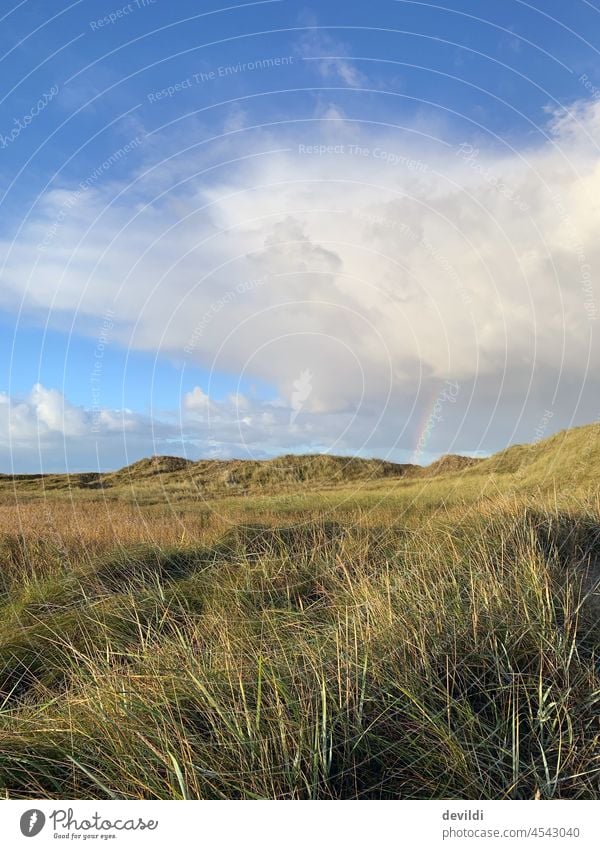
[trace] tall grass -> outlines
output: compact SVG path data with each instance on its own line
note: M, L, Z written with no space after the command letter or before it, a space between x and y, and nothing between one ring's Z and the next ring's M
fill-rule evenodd
M233 525L222 517L170 535L151 537L125 531L94 545L63 533L60 548L44 532L4 536L4 582L0 589L0 792L14 798L467 798L478 799L599 797L599 604L600 523L597 504L540 507L508 499L420 515L381 503L374 512L344 510L335 515L298 514L296 523L270 505L269 521Z

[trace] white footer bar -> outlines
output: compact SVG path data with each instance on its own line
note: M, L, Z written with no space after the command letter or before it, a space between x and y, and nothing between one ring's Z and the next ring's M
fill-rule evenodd
M9 847L27 845L38 847L70 844L124 847L240 847L244 849L334 849L362 849L366 847L418 847L495 846L513 849L520 847L573 847L577 849L597 849L600 845L600 801L523 801L475 802L433 801L6 801L0 804L0 845Z

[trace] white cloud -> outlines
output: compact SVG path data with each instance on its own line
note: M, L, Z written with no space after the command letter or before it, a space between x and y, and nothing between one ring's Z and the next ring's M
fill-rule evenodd
M183 395L180 411L153 418L127 410L89 409L75 405L59 391L36 384L24 398L17 398L0 392L0 472L46 472L114 469L153 454L177 454L192 458L267 457L295 450L336 450L335 435L343 430L344 416L315 416L294 405L294 398L269 401L249 398L239 393L233 393L221 400L213 400L198 386ZM337 445L338 453L348 453L349 445L342 440ZM292 412L298 417L292 428L290 424Z
M185 394L183 403L184 407L187 411L206 413L210 408L210 403L208 395L199 387L195 386L193 390Z
M64 436L82 436L86 427L86 415L82 408L76 407L65 400L61 393L53 389L47 389L38 383L34 385L28 396L21 400L12 400L5 394L0 394L0 439L3 444L8 444L12 440L17 442L30 441L35 438L43 438L50 434L58 434Z
M350 87L362 87L366 82L367 78L358 68L348 55L352 50L347 43L335 38L325 29L319 29L316 20L313 16L305 16L304 20L309 27L306 32L297 42L297 49L301 59L316 68L322 79L330 83L341 82Z
M85 417L82 410L66 402L61 393L53 389L47 389L38 383L33 388L29 399L29 403L26 407L28 412L32 410L39 428L45 428L49 432L57 432L67 436L81 436L85 429Z
M461 416L439 428L442 450L498 447L516 434L529 439L541 412L552 405L556 427L592 418L597 386L582 379L599 351L591 334L600 299L594 279L600 260L598 193L600 189L600 104L587 102L550 118L551 140L517 153L432 141L412 131L369 130L314 124L277 132L242 132L222 141L218 151L227 166L203 174L203 154L186 153L142 176L131 186L97 185L83 195L75 212L64 215L46 250L37 249L64 209L65 189L54 190L25 224L18 243L0 246L7 259L0 292L0 304L9 309L22 301L26 313L48 312L51 327L76 313L76 330L96 336L107 308L114 310L114 342L273 386L283 406L250 401L212 408L210 386L190 392L182 404L187 415L221 421L218 443L227 452L249 444L256 453L310 445L359 450L365 443L381 454L412 441L431 396L447 377L461 384ZM78 439L87 420L79 408L62 408L53 392L40 390L12 412L28 434L34 408L36 428ZM295 381L305 369L311 373L311 393L296 421L302 432L283 430ZM124 428L106 412L106 427Z
M161 422L156 422L127 410L119 411L107 409L90 410L72 403L59 390L36 383L25 397L10 397L5 393L0 393L0 471L5 472L12 470L19 472L43 471L48 472L80 469L111 468L128 463L131 451L138 460L139 452L155 453L152 446L166 444L169 439L176 439L177 435L172 426Z

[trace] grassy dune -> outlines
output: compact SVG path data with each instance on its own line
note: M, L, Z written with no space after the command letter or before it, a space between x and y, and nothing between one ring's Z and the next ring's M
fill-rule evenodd
M598 498L598 429L590 426L533 446L519 446L473 465L450 460L426 471L353 460L345 479L343 459L331 458L216 467L146 461L88 487L77 478L4 479L0 486L0 790L9 798L598 798L600 775L600 600L600 504Z

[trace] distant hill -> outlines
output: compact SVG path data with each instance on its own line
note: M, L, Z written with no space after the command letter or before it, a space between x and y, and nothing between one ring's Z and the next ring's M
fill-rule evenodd
M484 462L480 459L461 455L451 455L444 455L439 459L428 466L422 469L422 474L429 477L463 471Z
M134 477L138 478L147 477L152 477L158 474L168 474L181 471L194 466L194 462L184 458L173 456L159 455L142 459L116 472L107 474L102 477L106 480L125 477Z
M77 488L83 490L116 490L133 487L136 491L165 490L183 495L197 493L208 497L265 492L293 491L297 489L326 488L359 482L446 477L498 476L511 478L511 485L518 489L567 485L571 483L593 487L600 482L600 423L562 431L549 438L530 444L512 446L486 459L481 459L458 455L445 455L427 467L379 460L325 455L287 455L267 460L190 460L179 457L157 456L143 459L114 472L53 475L0 475L0 489L17 485L20 492Z
M196 492L208 496L226 495L316 487L320 488L355 482L400 478L421 473L422 467L409 464L401 464L380 460L319 454L315 455L288 455L266 460L204 460L194 461L172 456L156 456L143 459L114 472L36 475L0 475L0 488L17 485L19 491L64 490L75 488L86 490L114 490L134 487L138 491L163 488L183 494Z
M135 463L116 472L101 476L101 484L107 487L128 484L137 485L153 477L155 485L157 475L170 486L194 487L203 492L230 494L299 487L339 485L346 482L365 481L384 478L397 478L420 472L420 467L407 464L400 464L374 459L320 455L287 455L267 460L211 460L189 461L173 457L155 457Z
M589 425L564 430L548 438L530 444L516 445L503 450L482 461L474 469L468 470L479 474L514 475L523 487L548 485L553 482L559 484L600 484L600 422Z

